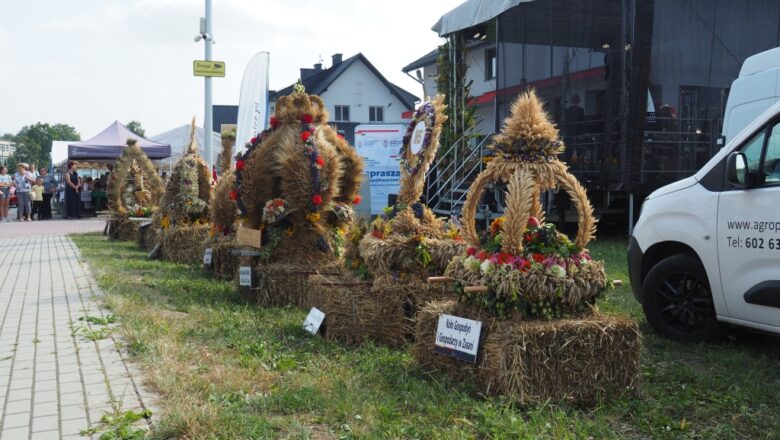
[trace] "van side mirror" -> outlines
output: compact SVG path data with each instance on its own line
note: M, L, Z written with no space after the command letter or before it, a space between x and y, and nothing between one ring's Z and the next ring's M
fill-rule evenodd
M728 183L738 188L750 188L749 180L754 180L749 178L749 175L746 156L742 153L734 152L727 157L726 170L726 179Z

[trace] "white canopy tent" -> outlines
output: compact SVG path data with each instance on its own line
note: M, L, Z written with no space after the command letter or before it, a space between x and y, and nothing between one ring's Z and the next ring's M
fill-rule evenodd
M161 143L171 145L171 156L159 162L162 164L167 164L169 171L183 154L190 142L191 124L184 124L184 125L148 138L150 140ZM213 161L212 166L217 163L219 156L219 150L221 143L221 134L212 131L212 143L215 147L215 154L213 154ZM196 137L199 147L199 153L205 160L205 153L204 146L205 142L204 133L204 129L200 127L196 127Z

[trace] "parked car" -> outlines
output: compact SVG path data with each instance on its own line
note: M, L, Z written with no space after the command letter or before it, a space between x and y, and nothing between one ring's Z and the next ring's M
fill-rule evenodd
M780 185L780 106L777 80L780 76L780 47L754 56L746 60L729 98L724 126L725 146L695 175L658 189L645 200L629 244L629 271L634 294L641 303L648 322L659 334L680 340L695 341L716 339L723 334L728 323L780 334Z

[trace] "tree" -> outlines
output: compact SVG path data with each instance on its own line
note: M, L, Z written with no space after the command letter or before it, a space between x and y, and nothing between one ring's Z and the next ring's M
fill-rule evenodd
M9 159L9 163L15 164L19 162L35 163L38 166L48 166L51 162L51 157L52 141L56 140L73 141L77 141L81 140L79 133L70 125L60 123L51 125L47 123L38 122L32 125L23 127L14 137L13 141L17 143L17 150Z
M145 131L142 127L141 123L139 121L133 120L126 124L127 129L141 137L145 137Z

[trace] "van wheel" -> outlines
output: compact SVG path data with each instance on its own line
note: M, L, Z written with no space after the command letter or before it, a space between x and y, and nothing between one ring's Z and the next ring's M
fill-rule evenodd
M662 260L651 269L642 286L643 311L648 322L654 330L663 336L687 342L710 341L719 339L725 334L725 325L717 321L711 292L705 270L698 259L688 254L678 254Z

